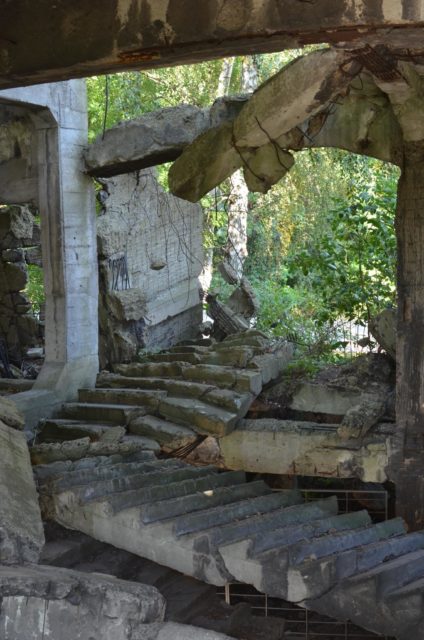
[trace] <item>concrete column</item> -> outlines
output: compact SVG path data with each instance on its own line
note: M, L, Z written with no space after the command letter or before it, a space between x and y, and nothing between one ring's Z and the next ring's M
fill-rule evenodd
M98 292L95 209L92 182L83 172L82 150L87 143L87 122L85 81L76 81L19 89L0 93L0 99L27 104L36 129L37 147L38 203L41 220L42 244L46 297L46 361L32 391L15 395L14 400L25 413L27 424L32 425L63 401L73 398L79 386L93 386L98 368Z

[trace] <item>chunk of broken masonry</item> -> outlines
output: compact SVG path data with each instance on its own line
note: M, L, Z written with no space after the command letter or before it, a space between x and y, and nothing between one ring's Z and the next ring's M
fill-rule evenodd
M0 420L0 448L2 459L0 466L0 564L10 564L26 562L37 562L44 542L44 534L26 439L24 434L5 425Z

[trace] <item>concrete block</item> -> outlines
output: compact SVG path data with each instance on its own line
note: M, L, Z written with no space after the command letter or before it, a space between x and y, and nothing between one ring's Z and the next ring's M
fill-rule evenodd
M106 640L127 640L130 636L144 639L143 628L147 625L164 620L165 602L158 590L153 587L123 580L101 574L90 574L54 567L28 565L24 567L0 568L0 595L2 599L0 607L0 636L12 640L28 639L35 640L56 640L60 638L77 638L84 640L100 637Z
M27 562L37 562L42 547L44 543L44 535L37 495L32 473L31 464L26 439L24 434L3 424L0 419L0 448L2 459L0 466L0 564L9 564Z

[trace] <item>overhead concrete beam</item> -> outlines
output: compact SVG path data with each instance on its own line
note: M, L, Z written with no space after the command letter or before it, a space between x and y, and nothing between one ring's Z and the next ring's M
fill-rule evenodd
M185 148L204 132L223 123L234 119L249 98L246 94L238 96L218 98L210 108L202 109L192 105L182 104L175 107L160 109L146 114L136 119L125 121L105 131L89 146L84 155L88 174L97 177L109 177L140 170L175 160Z
M250 191L265 192L288 172L294 163L289 151L299 151L305 148L324 147L340 148L351 152L373 157L400 165L403 157L403 140L401 128L388 95L380 89L369 72L363 72L342 90L342 94L321 105L320 109L313 108L311 101L302 100L306 111L308 103L314 113L296 125L298 109L293 108L287 119L281 118L281 111L277 108L285 98L284 92L273 95L274 104L270 104L268 82L264 86L264 93L257 91L232 123L207 131L186 148L181 156L172 166L169 173L170 190L180 197L195 202L242 166ZM235 132L238 122L248 120L252 123L252 136L259 144L244 147L237 145ZM254 110L263 113L263 118L268 120L269 131L254 126ZM294 69L292 65L280 71L282 77L286 69L289 73ZM267 115L275 112L275 121ZM280 86L289 86L285 82L280 80ZM299 95L298 105L303 93L299 91ZM256 103L254 107L249 106L252 101ZM288 124L295 125L288 130ZM306 60L309 56L299 60Z
M100 0L64 2L14 0L2 3L2 21L0 39L0 88L47 82L104 73L189 63L231 55L276 51L319 42L358 42L369 34L381 41L395 38L409 27L423 26L424 21L424 0L405 0L401 3L394 0L349 0L310 2L298 0L234 0L137 0L111 0L105 3ZM407 47L412 46L409 35Z

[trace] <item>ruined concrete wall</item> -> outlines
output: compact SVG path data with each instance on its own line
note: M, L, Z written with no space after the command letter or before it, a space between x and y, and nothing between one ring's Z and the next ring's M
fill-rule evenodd
M42 328L40 323L31 311L31 304L24 291L28 281L27 263L35 263L40 264L41 257L40 240L40 227L36 224L34 216L28 207L15 205L0 208L0 340L7 351L9 360L14 364L19 366L28 347L38 345L42 338ZM8 373L0 369L0 375Z
M201 311L198 278L203 266L202 236L203 220L200 206L186 203L166 193L158 183L151 169L115 177L104 183L102 194L104 212L98 219L97 230L100 279L100 359L103 367L112 362L131 360L140 347L163 348L194 335L201 320Z

